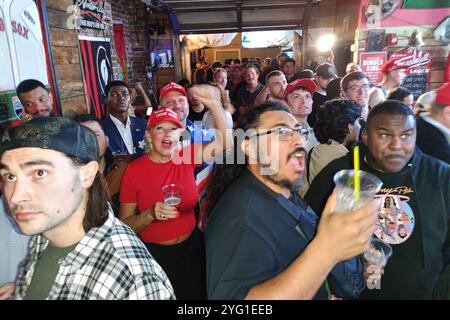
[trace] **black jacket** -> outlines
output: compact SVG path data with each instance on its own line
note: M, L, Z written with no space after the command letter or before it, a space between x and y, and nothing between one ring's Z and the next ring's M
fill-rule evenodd
M411 179L417 198L417 214L420 216L421 226L423 234L424 266L429 272L437 274L441 273L442 276L450 277L450 237L449 233L450 225L450 165L424 154L417 148L409 164ZM328 197L331 193L334 187L333 177L335 173L343 169L353 169L353 152L349 152L346 156L340 158L333 161L324 168L316 177L312 183L305 196L305 200L316 213L321 213ZM361 161L361 170L365 170L368 165L365 161ZM364 148L361 148L361 159L364 159Z
M424 120L419 116L417 119L417 138L416 143L419 148L425 153L431 156L439 159L449 164L450 164L450 146L446 138L442 132L434 126Z

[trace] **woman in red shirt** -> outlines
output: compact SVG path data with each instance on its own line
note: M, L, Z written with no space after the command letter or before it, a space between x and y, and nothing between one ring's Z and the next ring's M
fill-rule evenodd
M198 191L194 176L194 168L211 159L227 148L232 141L231 137L226 137L226 120L221 102L220 91L211 85L200 85L192 89L198 100L208 107L215 119L216 133L216 139L206 144L196 144L180 149L179 140L182 126L179 116L173 111L167 108L158 109L152 113L149 119L146 134L146 138L150 151L144 156L130 163L125 172L122 182L120 193L120 218L134 230L145 244L147 248L167 274L173 286L178 299L201 299L206 297L205 290L205 280L203 242L201 235L196 225L194 210L198 202ZM164 204L162 187L169 184L180 184L183 188L180 205L176 207ZM181 94L176 100L187 99L185 95Z

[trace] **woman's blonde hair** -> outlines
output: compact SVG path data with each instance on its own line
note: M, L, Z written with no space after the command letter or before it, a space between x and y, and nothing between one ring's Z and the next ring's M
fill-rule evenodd
M218 67L220 68L216 68L213 73L213 79L215 79L216 75L217 74L221 72L225 73L226 75L227 73L227 72L224 68Z

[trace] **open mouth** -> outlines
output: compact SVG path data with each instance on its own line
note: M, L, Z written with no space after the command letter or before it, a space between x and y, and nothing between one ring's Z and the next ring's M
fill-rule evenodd
M165 149L171 149L172 145L173 145L173 141L169 139L164 139L162 142L162 147Z
M301 151L295 153L289 157L289 163L294 166L294 167L297 172L301 172L304 170L305 164L305 153Z
M38 111L34 114L32 115L35 117L45 117L50 115L50 109L43 109Z

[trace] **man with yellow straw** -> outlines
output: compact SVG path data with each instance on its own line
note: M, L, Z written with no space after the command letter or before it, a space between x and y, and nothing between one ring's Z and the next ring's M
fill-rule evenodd
M235 162L216 166L213 170L210 184L207 188L206 201L210 208L206 210L209 215L205 236L207 263L208 299L328 299L333 294L340 298L357 298L364 287L364 266L360 259L353 258L369 248L369 240L376 228L378 203L374 201L360 209L351 212L335 213L336 195L331 197L319 223L316 216L298 194L298 189L305 180L304 171L306 158L305 131L286 107L280 104L268 103L249 109L237 127L247 133L241 143L235 143ZM238 160L245 158L245 163Z
M401 102L389 100L376 105L369 113L366 130L363 134L360 157L361 170L374 174L383 182L383 187L377 196L383 200L379 208L380 226L375 232L375 236L393 246L393 254L384 270L380 289L366 290L361 297L367 299L449 299L450 280L450 239L449 235L450 211L450 165L424 154L416 147L416 120L410 108ZM333 177L336 172L353 167L353 158L351 152L344 157L334 160L320 172L312 183L304 199L319 214L325 205L326 200L333 188ZM394 216L392 234L385 234L382 229L383 217L392 211L399 213Z

